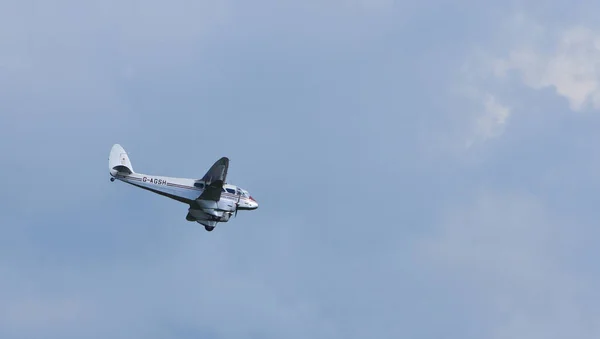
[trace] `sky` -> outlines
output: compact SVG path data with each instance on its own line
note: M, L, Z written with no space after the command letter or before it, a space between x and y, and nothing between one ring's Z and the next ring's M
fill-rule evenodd
M467 338L506 339L598 338L600 334L600 269L596 266L600 177L600 67L600 31L597 2L560 0L543 4L520 1L433 1L416 3L390 0L225 1L0 1L0 135L2 187L0 191L0 337L5 338L327 338ZM136 172L199 179L221 155L231 159L227 181L247 189L261 206L207 232L201 225L185 221L186 205L109 179L107 155L115 142L126 148Z

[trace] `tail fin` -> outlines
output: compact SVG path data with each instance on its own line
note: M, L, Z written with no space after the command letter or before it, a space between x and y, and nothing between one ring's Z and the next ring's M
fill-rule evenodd
M122 146L118 144L114 144L110 152L109 159L109 170L111 175L114 176L118 173L130 174L135 173L132 166L129 158L126 152Z

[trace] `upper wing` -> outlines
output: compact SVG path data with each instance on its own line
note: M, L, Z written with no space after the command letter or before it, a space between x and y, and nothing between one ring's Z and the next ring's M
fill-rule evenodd
M229 163L229 159L227 157L223 157L215 162L201 180L205 182L205 187L203 192L198 199L202 200L206 200L219 201L221 194L223 185L226 180Z

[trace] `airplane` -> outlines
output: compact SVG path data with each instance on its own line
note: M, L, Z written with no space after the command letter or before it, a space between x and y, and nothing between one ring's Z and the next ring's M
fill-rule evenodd
M212 231L219 222L226 222L233 216L237 216L238 210L254 210L258 209L258 203L247 190L235 185L229 184L226 181L229 164L229 159L225 156L215 162L201 179L177 178L143 174L134 172L131 162L127 153L121 145L113 144L109 156L109 171L111 176L110 181L118 180L175 200L189 205L186 221L197 222L205 227L205 231Z

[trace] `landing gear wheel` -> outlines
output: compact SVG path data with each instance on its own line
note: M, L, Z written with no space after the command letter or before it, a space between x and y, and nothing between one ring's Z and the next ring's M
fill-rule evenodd
M116 181L115 180L115 178L111 177L110 180L112 182Z
M205 230L209 232L213 230L214 228L214 226L205 226Z

